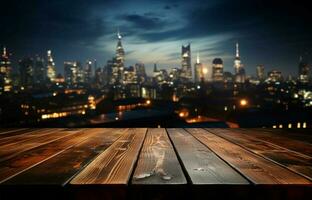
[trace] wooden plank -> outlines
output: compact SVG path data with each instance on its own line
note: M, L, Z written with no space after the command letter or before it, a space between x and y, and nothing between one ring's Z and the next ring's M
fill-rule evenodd
M22 144L30 140L31 140L49 135L50 134L63 130L65 129L60 128L56 128L50 129L52 128L48 128L44 129L35 129L29 132L25 133L21 135L17 135L0 139L0 147L2 147L6 145L12 145L10 146Z
M51 129L47 131L44 131L44 133L38 132L39 137L31 137L30 139L19 141L13 142L0 146L0 162L12 158L17 155L28 150L47 144L67 136L70 135L74 134L80 131L80 129L67 131L63 129Z
M31 131L34 129L26 128L22 128L18 129L14 128L3 129L4 128L0 129L0 139L3 138L12 136L26 133Z
M155 184L159 185L168 184L185 184L187 183L181 167L175 153L170 141L168 137L165 129L158 128L154 129L148 129L148 131L140 154L136 169L135 170L132 181L133 184Z
M20 154L10 159L0 162L0 183L5 181L42 162L49 159L58 154L70 148L76 144L80 143L95 134L102 129L82 129L81 131L76 133L73 136L72 134L50 143L31 149Z
M202 184L248 184L248 181L245 179L237 172L217 156L209 149L202 144L191 135L183 129L167 129L169 135L177 152L177 153L181 160L184 167L185 168L192 183L197 185Z
M233 131L239 130L241 132L245 134L251 135L253 137L266 141L270 142L275 144L289 149L295 151L305 154L309 156L312 156L312 144L303 139L302 137L300 141L298 138L300 136L296 136L295 138L285 131L286 132L275 131L272 129L233 129Z
M187 129L191 134L211 149L223 159L236 169L238 170L251 181L256 184L311 184L311 182L305 178L282 167L247 150L220 137L206 130L202 129Z
M114 143L105 151L102 153L94 160L81 172L70 182L72 185L87 184L95 184L118 185L127 185L129 179L141 147L143 143L147 128L138 128L136 129L130 129L124 134Z
M277 128L277 129L268 128L262 129L264 128L257 128L253 129L250 130L254 130L259 131L261 132L264 131L264 132L273 134L281 137L288 138L294 140L296 140L307 143L312 144L312 136L311 129L296 129L298 128L288 129L287 128L281 129Z
M113 129L108 128L104 129L99 129L91 135L89 135L87 139L53 157L37 165L12 178L5 182L5 184L20 184L35 185L39 184L48 185L63 185L69 181L74 175L82 169L94 158L101 153L106 149L126 131L126 129Z
M304 176L310 180L312 180L312 157L298 153L268 142L258 139L246 134L239 133L235 131L235 132L230 129L207 129L211 132L234 143L263 157L279 164L291 170Z

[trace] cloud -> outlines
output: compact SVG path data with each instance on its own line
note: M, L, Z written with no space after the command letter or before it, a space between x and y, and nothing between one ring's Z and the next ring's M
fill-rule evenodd
M120 18L125 21L131 24L132 26L133 27L137 29L147 30L160 29L165 25L165 23L161 18L154 16L153 15L149 13L145 13L144 15L134 14L130 14L122 15Z

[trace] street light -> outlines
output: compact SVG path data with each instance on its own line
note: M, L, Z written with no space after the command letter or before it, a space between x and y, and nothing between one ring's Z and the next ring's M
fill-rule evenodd
M248 105L248 101L245 99L241 99L240 101L240 105L243 107L247 106Z

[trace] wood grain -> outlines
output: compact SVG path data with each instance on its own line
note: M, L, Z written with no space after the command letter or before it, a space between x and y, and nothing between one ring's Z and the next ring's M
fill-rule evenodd
M28 150L47 144L67 136L72 135L82 130L68 131L67 131L63 129L52 129L50 130L40 132L40 129L36 138L35 135L31 135L33 137L28 137L29 135L25 136L19 136L23 138L24 137L29 139L14 141L0 146L0 162L4 161L17 155Z
M253 153L214 134L203 129L187 129L191 134L211 149L223 159L233 166L234 168L238 170L251 181L256 184L311 184L311 182L305 178L284 168Z
M251 132L254 130L261 132L265 131L266 133L270 133L273 135L277 136L294 140L296 140L311 144L312 144L312 136L311 129L307 129L305 128L299 129L295 128L289 129L285 128L283 129L263 128L255 128L251 129L245 129L243 130L248 130Z
M95 184L118 185L127 185L135 163L137 159L139 152L144 140L147 128L138 128L134 129L130 129L124 134L115 142L95 159L69 183L73 185L82 184Z
M155 184L159 185L168 184L185 184L187 183L181 167L175 153L170 141L168 137L165 129L161 128L154 129L148 129L148 130L139 158L133 177L132 182L134 184Z
M169 135L175 147L184 167L186 170L193 184L248 184L248 181L245 179L237 172L212 152L212 151L202 144L186 131L182 129L167 129Z
M53 142L34 148L19 154L16 156L7 160L0 162L0 183L1 183L9 179L30 168L52 157L81 142L82 142L90 137L101 129L91 129L89 130L85 129L81 129L80 131L62 138Z
M2 138L14 136L15 135L24 134L33 130L34 129L27 128L23 128L17 129L13 128L3 129L4 128L0 129L0 139Z
M308 140L304 137L292 136L296 134L291 134L288 132L279 130L267 129L233 129L233 131L238 131L242 133L250 135L255 138L256 138L273 143L280 146L305 154L312 157L312 144L308 142ZM307 132L306 136L307 135L309 131L305 130Z
M63 185L69 181L74 175L86 166L89 162L106 149L126 131L126 129L114 129L107 128L103 129L99 129L88 137L87 139L81 142L53 157L29 169L7 181L6 184L33 184L54 185ZM87 130L91 132L91 130Z
M0 145L1 147L6 146L12 146L22 144L29 141L30 140L36 140L36 138L44 137L45 136L50 134L55 133L59 131L64 130L63 128L53 129L49 128L51 129L33 129L30 131L25 131L28 132L21 135L20 134L8 137L2 138L0 140Z
M310 180L312 180L312 157L298 153L268 142L252 137L252 136L232 131L231 129L207 129L211 132L232 142L245 148L250 151L263 157L271 160L291 170L304 176Z

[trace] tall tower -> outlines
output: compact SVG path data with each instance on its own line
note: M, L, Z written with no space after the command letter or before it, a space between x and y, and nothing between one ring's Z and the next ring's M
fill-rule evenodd
M22 88L26 89L30 89L33 87L34 81L34 62L33 58L29 57L26 57L19 61L20 71L20 84Z
M116 68L117 75L116 80L118 84L123 84L124 66L125 57L125 53L122 44L122 37L118 29L117 35L118 43L117 41L116 54L115 66L117 69Z
M50 82L54 82L56 77L56 74L55 63L54 63L52 55L51 50L48 50L47 53L47 75L48 79Z
M265 76L264 71L265 70L263 65L258 65L256 68L257 79L260 81L264 81L265 77L263 76Z
M199 83L203 81L204 81L204 72L203 65L204 64L200 63L200 60L199 53L197 53L197 57L196 62L194 66L194 67L195 83Z
M298 78L300 83L307 83L309 82L310 74L310 68L308 63L307 60L306 60L301 56L300 55L299 64L299 74Z
M91 60L87 60L84 71L84 80L85 78L84 82L87 84L91 84L91 81L93 77L92 62Z
M212 76L213 82L222 82L223 80L223 62L221 58L215 58L212 63Z
M11 67L11 63L8 56L6 47L4 47L3 50L3 52L0 58L0 95L4 90L4 92L8 92L12 90L12 85L11 72L12 68Z
M64 62L64 75L65 81L69 87L73 87L76 86L79 80L78 79L78 72L79 74L78 63L76 62Z
M192 75L191 58L191 48L190 44L186 45L187 46L182 45L182 51L181 55L182 57L182 61L181 78L185 81L190 82L192 79Z
M47 74L46 68L44 60L41 56L37 55L36 54L34 61L34 70L33 68L34 83L35 85L40 86L45 83Z
M245 71L243 67L243 63L242 65L239 52L239 43L236 43L236 54L234 62L234 66L235 82L238 83L244 83L245 81Z

